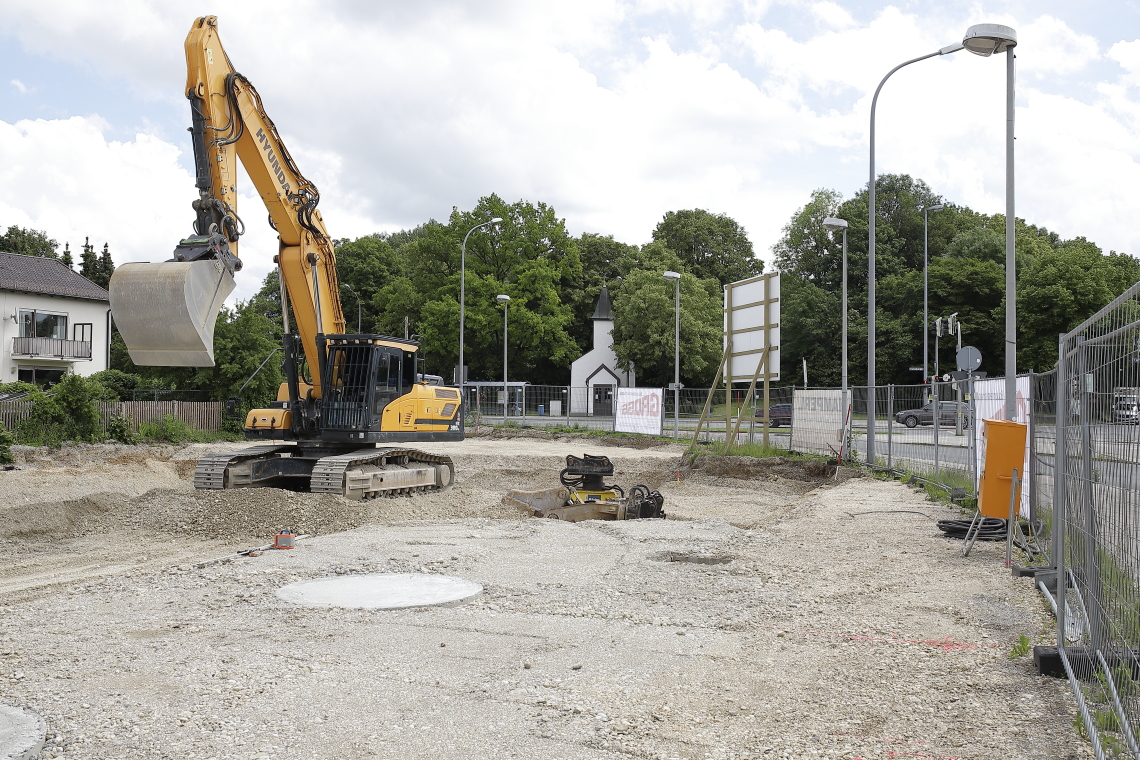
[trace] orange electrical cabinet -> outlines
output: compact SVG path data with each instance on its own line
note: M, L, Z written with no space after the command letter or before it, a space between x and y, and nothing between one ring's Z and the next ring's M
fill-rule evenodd
M1013 469L1017 469L1019 479L1024 478L1027 425L1001 420L984 420L985 455L980 488L979 509L984 517L1009 519L1010 491ZM1020 484L1015 498L1020 499Z

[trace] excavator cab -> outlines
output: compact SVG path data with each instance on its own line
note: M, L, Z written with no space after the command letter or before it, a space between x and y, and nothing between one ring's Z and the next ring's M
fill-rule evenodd
M215 235L183 239L176 248L174 258L163 263L125 263L115 270L109 286L112 315L133 362L140 366L214 366L213 343L215 321L225 301L235 286L233 271L240 268L239 260L230 253L223 236Z

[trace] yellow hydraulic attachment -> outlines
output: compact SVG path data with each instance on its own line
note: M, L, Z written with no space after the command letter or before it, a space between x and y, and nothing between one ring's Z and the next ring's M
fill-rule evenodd
M567 455L567 467L560 473L561 487L535 491L511 490L501 499L504 505L516 507L528 516L556 519L572 522L594 519L607 520L620 520L646 518L666 518L661 494L645 485L635 485L627 498L621 486L604 484L603 479L613 475L614 469L608 457L585 454L582 458Z

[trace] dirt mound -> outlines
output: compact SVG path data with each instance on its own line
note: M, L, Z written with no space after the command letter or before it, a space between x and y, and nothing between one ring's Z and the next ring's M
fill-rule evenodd
M647 449L665 447L675 445L673 441L644 437L627 436L620 434L602 435L583 433L574 433L554 432L538 428L512 428L479 427L466 429L467 438L487 438L495 440L526 439L547 440L564 442L579 441L596 445L640 449Z
M59 502L41 502L20 506L5 512L5 519L0 522L0 537L19 536L28 536L46 533L65 533L90 518L104 514L123 502L122 494L113 493L98 493L81 498Z
M754 479L769 480L781 478L809 483L816 483L840 481L858 476L859 472L848 468L839 468L840 472L836 478L836 466L822 461L790 459L782 456L763 458L740 456L719 456L699 455L687 462L687 469L691 471L699 471L710 476L743 479Z

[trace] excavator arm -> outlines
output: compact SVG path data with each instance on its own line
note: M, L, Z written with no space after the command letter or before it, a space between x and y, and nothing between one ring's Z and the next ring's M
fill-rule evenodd
M242 266L237 251L244 224L238 214L237 161L241 163L264 203L279 238L278 264L285 297L291 307L300 344L310 368L321 368L317 334L342 334L345 326L340 299L333 247L317 206L320 196L316 187L300 173L251 82L234 69L220 41L215 15L196 19L185 41L187 68L186 94L190 102L198 198L192 204L195 212L194 235L178 243L172 260L160 263L130 263L117 268L110 285L112 313L134 362L140 365L179 366L213 366L213 326L224 300L233 289L233 273ZM321 397L321 372L312 371L313 397ZM290 328L287 314L283 319L287 334Z

